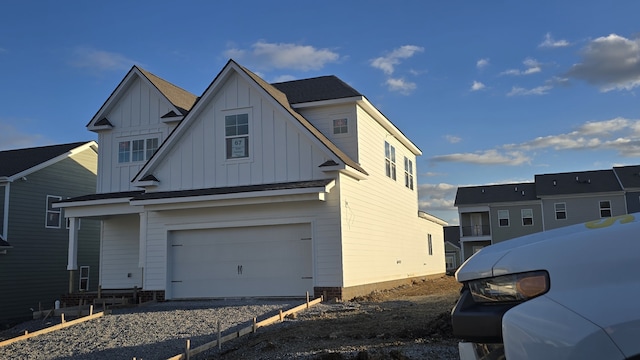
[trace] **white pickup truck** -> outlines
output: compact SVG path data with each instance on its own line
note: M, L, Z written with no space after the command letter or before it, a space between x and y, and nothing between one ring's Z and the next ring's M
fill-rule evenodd
M640 359L640 213L598 220L534 234L496 244L483 249L466 261L456 273L456 279L463 284L461 297L452 311L453 333L464 341L459 343L461 360L476 359Z

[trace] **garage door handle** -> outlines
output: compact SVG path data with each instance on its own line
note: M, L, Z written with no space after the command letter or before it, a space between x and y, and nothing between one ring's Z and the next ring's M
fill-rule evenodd
M307 277L303 276L302 279L313 279L313 277L311 276L305 276Z
M180 283L183 281L172 281L172 283Z

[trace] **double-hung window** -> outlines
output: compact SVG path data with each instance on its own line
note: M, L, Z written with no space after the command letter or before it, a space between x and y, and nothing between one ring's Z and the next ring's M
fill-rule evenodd
M152 138L146 138L122 141L119 142L118 151L118 163L140 162L149 160L158 149L159 140L156 136Z
M498 210L498 217L499 227L508 227L509 225L509 210Z
M90 267L88 266L81 266L80 268L79 281L79 290L82 291L88 291L89 289L89 277Z
M405 179L405 186L410 189L413 190L414 186L413 175L413 164L411 160L406 157L404 157Z
M53 208L53 203L62 199L60 196L55 196L47 195L46 200L46 213L45 228L61 228L61 208Z
M525 226L533 226L533 210L531 209L522 209L521 211L522 221L522 225Z
M396 180L396 164L395 151L395 147L391 145L385 141L385 170L386 176L392 178L390 179Z
M225 130L226 152L226 159L232 159L249 158L249 118L248 113L240 113L242 114L226 115L225 118Z
M554 204L555 210L555 216L556 220L565 220L567 217L566 207L566 203L556 203Z
M599 201L600 216L601 218L610 217L612 216L611 204L609 200L607 200Z

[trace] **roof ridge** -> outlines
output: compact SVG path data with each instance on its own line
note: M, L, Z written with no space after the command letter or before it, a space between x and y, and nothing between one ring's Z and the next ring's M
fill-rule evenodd
M198 98L198 96L144 69L136 65L133 66L140 71L163 95L177 107L183 110L188 111L192 108Z

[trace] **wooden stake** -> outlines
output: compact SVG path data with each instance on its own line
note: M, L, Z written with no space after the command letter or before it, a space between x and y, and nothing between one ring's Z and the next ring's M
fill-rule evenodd
M252 331L254 334L257 330L257 318L255 317L253 317L253 324Z
M190 358L190 339L187 339L186 342L186 348L185 355L187 360L191 359Z
M219 319L217 323L218 337L217 341L218 343L218 348L220 351L221 347L221 325Z

